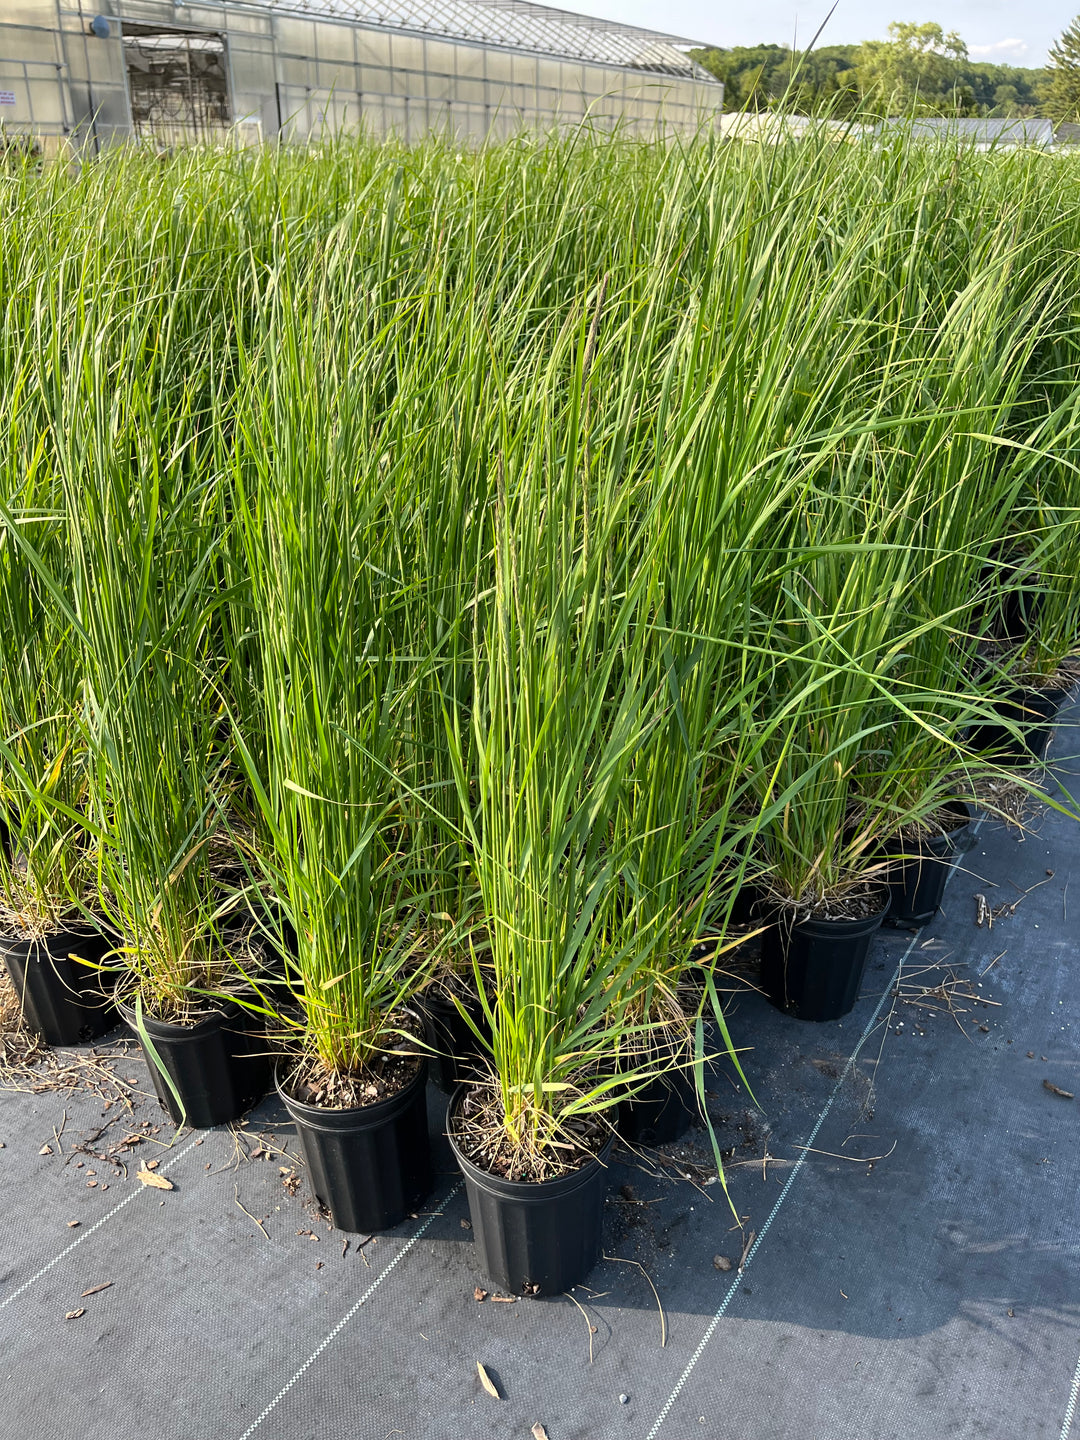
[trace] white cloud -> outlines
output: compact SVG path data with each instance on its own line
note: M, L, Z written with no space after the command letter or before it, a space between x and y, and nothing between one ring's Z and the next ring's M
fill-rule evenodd
M1026 54L1028 47L1026 42L1017 38L1009 38L987 45L968 45L969 55L974 58L991 60L1005 58L1013 58L1020 59Z

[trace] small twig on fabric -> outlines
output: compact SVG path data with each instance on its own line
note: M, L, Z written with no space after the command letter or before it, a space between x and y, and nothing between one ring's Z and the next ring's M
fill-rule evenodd
M562 1292L578 1309L586 1320L589 1336L589 1360L590 1366L593 1362L593 1336L596 1331L596 1327L592 1323L585 1309L575 1297L568 1292Z
M628 1264L639 1269L646 1279L652 1291L658 1307L661 1329L661 1348L666 1347L666 1319L658 1292L648 1273L640 1262L622 1257L611 1256L604 1253L603 1259Z
M238 1190L238 1185L234 1185L234 1192L235 1202L244 1214L256 1224L269 1242L271 1238L268 1233L263 1223L248 1210L239 1199Z
M894 1151L898 1142L894 1141L889 1150L881 1155L870 1157L861 1157L839 1154L835 1152L830 1152L804 1145L795 1145L794 1148L807 1152L860 1164L872 1164L888 1158Z

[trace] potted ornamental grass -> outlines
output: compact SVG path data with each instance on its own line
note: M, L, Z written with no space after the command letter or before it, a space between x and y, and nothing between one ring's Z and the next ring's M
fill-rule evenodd
M558 433L560 452L573 454L580 436L546 389L508 417L499 466L499 495L490 520L495 566L494 591L476 598L473 701L470 713L446 712L446 729L484 907L494 998L490 1003L480 974L476 984L490 1032L489 1071L456 1090L447 1109L447 1133L465 1181L479 1268L495 1283L515 1296L559 1294L583 1279L600 1255L605 1186L619 1104L642 1077L624 1058L645 1035L638 981L649 937L618 946L605 922L624 859L611 823L632 757L656 721L631 636L642 590L613 581L607 559L633 504L629 485L588 510L573 465L546 464L547 436ZM583 512L595 522L587 544L579 544Z
M6 773L6 786L0 798L0 812L4 817L5 843L0 846L0 951L18 994L26 1022L50 1045L72 1045L105 1033L119 1021L110 990L108 956L114 946L93 906L93 838L79 810L85 802L85 778L79 756L63 748L51 756L42 728L36 728L32 745L25 744L26 731L19 731L0 742L0 762Z
M583 703L568 706L562 683L544 693L529 686L530 659L521 653L511 668L492 658L490 684L475 723L480 750L475 808L470 815L489 943L493 1001L477 963L476 988L484 1006L490 1049L490 1072L459 1087L447 1108L447 1132L465 1180L479 1265L486 1275L512 1294L557 1294L582 1280L599 1255L605 1178L619 1102L638 1077L621 1069L620 1059L645 1030L629 1018L637 997L634 956L615 948L601 918L614 881L612 857L607 853L605 820L619 773L632 746L638 717L630 705L616 713L601 744L596 713ZM563 713L539 719L548 703ZM517 691L512 700L499 681L509 681ZM571 674L566 690L581 682Z
M891 896L885 924L915 929L929 922L939 910L949 872L968 843L971 803L983 767L968 757L962 744L969 726L987 702L972 684L984 640L978 618L982 610L973 581L982 564L981 545L971 546L958 499L972 503L970 456L955 476L942 476L937 466L931 491L909 508L918 514L919 528L912 527L913 555L903 614L898 619L899 653L890 675L891 721L868 749L859 784L858 804L883 837L879 851L888 861L887 877Z
M1079 412L1072 395L1045 419L1031 441L1017 523L1023 531L1025 554L1020 583L1027 585L1031 621L1014 638L1000 659L1010 685L999 706L1003 735L988 728L971 739L972 748L992 748L986 742L1000 740L1005 759L1030 764L1044 757L1059 709L1075 686L1080 670L1080 599L1077 594L1076 577L1080 563L1080 508L1075 504L1078 472L1073 460Z
M70 550L72 613L85 680L79 735L86 754L88 812L96 835L96 899L114 935L121 972L116 994L121 1013L144 1050L159 1098L174 1120L202 1127L233 1121L265 1092L269 1076L267 1041L234 997L246 988L222 932L211 851L222 842L232 780L228 727L224 722L218 638L220 519L213 491L206 487L203 431L181 342L158 348L148 360L126 351L123 337L145 326L169 335L173 297L145 298L126 317L112 353L109 302L87 307L80 342L92 355L86 365L55 370L56 412L64 420L52 436L60 471Z
M234 717L235 741L258 818L260 880L295 935L295 954L285 956L285 994L277 1024L277 1091L297 1129L314 1192L340 1229L366 1232L392 1227L417 1205L433 1184L425 1096L427 1061L417 998L427 981L421 856L405 805L411 791L403 755L415 663L398 652L404 590L397 576L385 470L370 454L371 348L353 353L349 307L287 290L268 304L264 344L247 354L233 419L244 440L229 451L231 494L250 596L250 622L257 652L246 711Z
M975 655L977 576L1006 530L1022 477L992 437L1008 423L1034 342L1032 324L1049 291L1037 275L1025 287L1010 286L1008 265L989 267L966 291L964 304L910 331L897 321L897 350L920 359L924 384L879 389L872 370L866 391L854 390L849 424L830 432L830 452L808 458L809 488L781 564L769 644L775 657L777 738L760 793L766 874L778 915L762 944L765 981L772 1000L806 1018L835 1018L853 1005L870 939L891 905L884 850L905 827L948 828L933 816L957 796L947 775L964 756L956 734L978 709L966 671ZM1002 259L1027 264L1011 239L998 237Z
M112 947L92 906L95 840L87 815L87 771L77 712L82 697L82 666L64 596L67 583L63 522L54 488L33 476L16 475L18 425L13 423L3 448L5 491L0 508L0 825L0 947L29 1025L51 1045L70 1045L102 1034L118 1022L103 961Z
M410 729L410 773L421 778L415 791L405 799L410 847L417 860L411 874L419 883L416 903L422 915L425 984L416 1001L423 1017L431 1077L439 1088L449 1093L485 1066L489 1037L487 1013L495 993L490 961L490 948L473 853L458 794L445 732L444 715L470 713L472 668L466 640L455 625L437 654L425 653L426 673L415 688ZM457 575L440 592L457 585ZM482 986L487 1005L477 989Z
M676 1140L693 1122L708 1124L704 1103L704 1064L718 1057L706 1051L706 1034L714 1035L745 1082L721 1006L715 976L718 963L749 937L731 928L732 888L746 867L746 852L754 827L738 820L739 808L758 745L754 736L718 735L716 726L702 725L699 732L708 747L725 750L724 764L704 765L701 750L694 759L686 743L692 721L692 685L684 682L683 728L678 726L668 706L654 696L660 719L636 750L613 811L609 849L624 860L605 909L608 944L630 960L631 997L617 1013L621 1031L618 1068L634 1072L619 1112L619 1133L628 1142L655 1145ZM722 702L710 708L718 726L731 725Z
M872 937L884 919L890 899L882 868L873 858L880 834L874 815L858 811L859 784L868 752L879 746L889 718L888 690L881 684L889 672L900 588L896 583L897 550L877 537L880 515L874 514L861 479L859 500L852 504L842 495L821 501L816 519L828 537L808 534L801 548L792 551L776 616L774 702L757 774L762 872L756 877L773 915L762 941L763 983L772 1002L802 1019L827 1020L845 1015L854 1005ZM853 564L840 540L846 528L857 546L858 560Z

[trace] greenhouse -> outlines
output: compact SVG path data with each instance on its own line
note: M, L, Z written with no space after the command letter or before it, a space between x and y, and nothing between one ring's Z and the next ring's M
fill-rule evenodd
M233 139L246 143L281 135L303 141L361 125L370 134L396 133L411 141L433 130L476 139L533 128L589 123L636 133L695 132L721 112L724 87L689 57L687 39L563 11L524 0L282 0L211 0L178 5L169 0L104 0L90 8L61 0L8 0L0 13L0 121L7 132L33 136L45 150L70 134L95 147L131 137L160 144Z

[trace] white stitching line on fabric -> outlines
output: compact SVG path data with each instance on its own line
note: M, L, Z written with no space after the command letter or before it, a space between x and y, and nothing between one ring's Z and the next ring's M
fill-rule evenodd
M916 932L900 960L894 973L833 1089L806 1142L806 1147L812 1146L837 1096L861 1050L872 1030L885 1003L898 983L905 963L919 938ZM669 1413L724 1315L741 1282L741 1276L733 1282L645 1439L655 1440ZM808 1148L803 1148L782 1190L744 1261L743 1272L749 1267L773 1221L788 1195L808 1153ZM953 860L946 883L951 879L960 859L959 853ZM981 816L972 830L973 839L977 835L982 823ZM1078 1385L1080 1385L1080 1364L1078 1364ZM1061 1440L1066 1440L1067 1430L1062 1433Z
M436 1215L432 1213L408 1241L395 1255L349 1310L337 1323L316 1349L242 1435L239 1440L248 1440L365 1303L397 1264L426 1232ZM458 1181L440 1203L444 1208L462 1187L463 1181Z
M1077 1364L1061 1431L1059 1440L1069 1440L1078 1401L1080 1397L1080 1358L1078 1358Z
M56 1265L147 1188L141 1185L134 1190L48 1262L36 1273L0 1302L0 1311L5 1308L47 1273ZM198 1139L193 1139L184 1149L176 1153L173 1159L178 1161L196 1145Z

